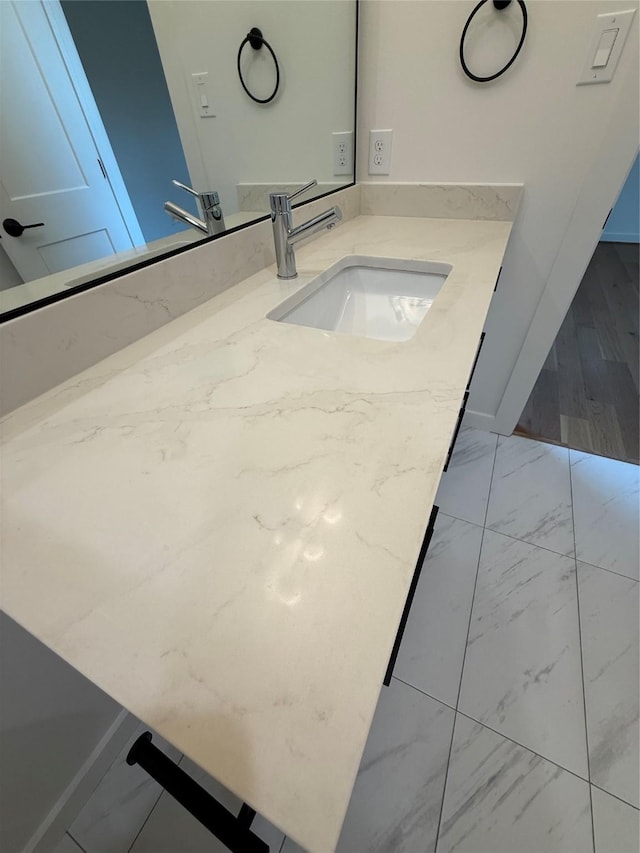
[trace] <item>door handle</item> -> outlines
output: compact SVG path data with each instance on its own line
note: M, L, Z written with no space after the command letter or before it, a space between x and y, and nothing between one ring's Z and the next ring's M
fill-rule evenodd
M26 225L23 225L15 219L11 218L5 218L2 224L5 232L11 236L16 237L20 237L25 229L45 226L43 222Z

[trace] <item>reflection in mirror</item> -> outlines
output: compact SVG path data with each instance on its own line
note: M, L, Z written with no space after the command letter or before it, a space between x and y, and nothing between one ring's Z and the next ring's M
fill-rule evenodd
M70 290L264 217L269 212L268 192L293 190L313 177L319 184L304 200L353 183L357 0L31 0L1 0L0 5L0 73L4 82L0 97L0 312L7 317ZM247 42L238 50L254 26L263 34Z

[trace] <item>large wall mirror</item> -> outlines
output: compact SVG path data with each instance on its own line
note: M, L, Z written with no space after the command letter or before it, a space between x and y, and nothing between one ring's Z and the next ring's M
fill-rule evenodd
M357 0L1 0L0 5L0 114L0 317L7 319L145 263L267 216L269 191L298 187L315 177L319 184L300 201L349 185L354 179ZM172 181L218 197L205 232L166 212L165 202L178 206L194 220L204 221L202 202ZM246 42L239 57L239 47L254 27L262 34Z

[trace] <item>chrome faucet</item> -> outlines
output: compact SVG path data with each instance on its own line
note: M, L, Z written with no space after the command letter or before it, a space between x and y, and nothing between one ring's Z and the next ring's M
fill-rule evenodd
M324 228L331 228L342 219L342 212L338 206L329 209L296 227L292 227L292 218L291 201L298 196L317 184L315 179L292 194L282 193L270 193L269 197L278 272L278 278L285 279L295 278L297 275L295 257L293 246L299 241Z
M182 221L207 235L219 234L225 231L225 224L218 193L216 191L200 193L176 180L172 180L174 185L196 197L203 215L203 220L197 217L170 201L164 202L164 210L176 219Z

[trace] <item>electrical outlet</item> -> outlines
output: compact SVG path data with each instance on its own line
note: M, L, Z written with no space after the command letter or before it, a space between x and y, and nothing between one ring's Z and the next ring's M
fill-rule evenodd
M353 171L353 147L352 130L345 132L335 132L332 134L333 156L333 175L352 175Z
M390 129L382 130L371 130L369 138L369 166L368 170L369 174L375 174L386 175L390 174L391 160L392 136L394 132Z

